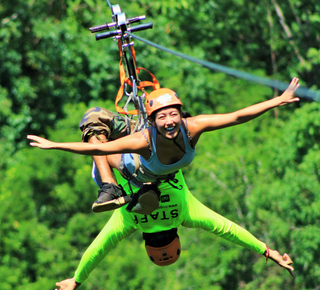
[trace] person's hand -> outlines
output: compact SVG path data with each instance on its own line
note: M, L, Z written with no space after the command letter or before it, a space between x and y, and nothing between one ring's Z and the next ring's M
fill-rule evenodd
M42 149L53 149L54 147L54 142L48 140L44 138L34 135L29 135L28 134L27 139L32 140L37 142L31 142L30 145L34 147L38 147Z
M295 76L291 81L290 85L289 86L283 93L279 98L281 99L281 103L280 106L288 104L299 101L300 100L298 97L294 97L295 92L299 87L300 86L298 77L297 79Z
M80 285L80 283L77 283L74 278L70 278L56 283L56 287L57 286L61 288L55 288L55 290L73 290L79 287Z
M280 266L288 270L288 271L292 277L294 276L293 273L294 269L291 265L293 262L288 254L281 255L278 251L269 249L269 255L268 257Z

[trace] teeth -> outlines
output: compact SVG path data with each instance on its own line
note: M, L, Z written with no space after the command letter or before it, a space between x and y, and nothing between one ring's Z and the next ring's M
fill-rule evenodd
M168 128L165 130L170 131L174 130L174 127L172 127Z

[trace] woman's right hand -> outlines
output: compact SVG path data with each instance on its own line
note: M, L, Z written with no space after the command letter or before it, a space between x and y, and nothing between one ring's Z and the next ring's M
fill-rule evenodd
M61 288L55 288L55 290L73 290L79 287L81 284L76 282L74 278L70 278L56 283L56 287L57 286Z
M54 147L55 142L53 142L44 138L34 135L29 135L28 134L27 139L35 141L36 142L31 142L30 145L34 147L38 147L42 149L53 149Z

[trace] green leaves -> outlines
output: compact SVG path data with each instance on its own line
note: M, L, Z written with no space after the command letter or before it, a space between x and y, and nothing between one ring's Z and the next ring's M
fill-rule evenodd
M46 151L28 147L25 135L35 133L63 142L80 140L79 122L84 112L91 106L100 106L114 110L114 98L119 86L119 56L117 44L110 39L97 42L88 27L112 21L106 1L98 0L24 1L14 0L1 4L0 49L0 167L2 179L0 186L0 254L1 258L0 289L52 289L56 281L72 276L82 253L110 217L110 213L95 215L91 213L91 205L97 194L97 188L91 179L91 158L62 152ZM246 228L273 248L291 255L296 271L294 281L287 272L261 257L200 230L179 229L183 249L181 257L176 264L160 269L149 262L139 232L125 240L114 249L83 285L83 289L285 289L289 286L294 289L313 289L319 285L319 236L317 232L320 208L319 194L320 182L320 125L319 104L302 101L298 104L278 108L246 124L206 134L199 140L196 159L184 172L189 187L196 197L214 210ZM129 17L145 14L154 24L154 29L140 32L140 36L177 51L261 76L287 81L294 76L299 76L302 84L317 90L319 86L319 5L317 1L219 1L141 1L119 1L122 10ZM227 113L280 94L268 88L219 73L185 61L135 40L137 64L154 72L162 87L175 89L183 101L185 110L193 114L210 113Z

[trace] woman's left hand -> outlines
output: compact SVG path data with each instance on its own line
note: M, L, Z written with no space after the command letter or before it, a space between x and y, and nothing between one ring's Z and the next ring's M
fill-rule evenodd
M297 97L294 97L294 95L296 91L299 87L300 86L298 77L297 79L295 76L291 81L289 87L285 90L281 96L278 97L282 100L281 101L280 106L289 104L301 100Z

